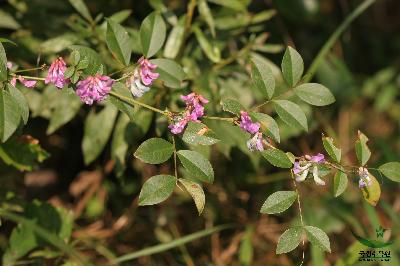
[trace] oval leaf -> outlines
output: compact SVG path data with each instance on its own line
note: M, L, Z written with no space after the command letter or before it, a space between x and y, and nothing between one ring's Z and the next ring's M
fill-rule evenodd
M266 200L261 208L260 212L263 213L271 214L280 213L286 210L293 204L297 197L297 193L294 191L279 191L270 195Z
M196 145L212 145L220 141L215 133L205 125L201 123L197 122L189 122L188 126L184 132L182 139L187 143L189 144Z
M346 174L341 171L337 171L334 177L334 196L337 197L343 193L347 187L348 183L348 178Z
M185 77L185 73L180 65L174 61L169 59L154 59L150 60L150 62L156 65L157 65L157 67L154 71L160 74L159 78L163 81L166 86L173 88L177 88L181 87L181 83Z
M272 138L279 143L280 141L279 127L274 119L268 115L263 113L252 113L249 115L261 124L261 128L266 134L267 135Z
M169 34L164 50L163 55L167 58L174 59L178 54L181 46L184 39L184 27L186 19L185 15L179 19L178 23L174 26Z
M363 166L366 164L369 159L371 155L371 153L368 146L366 144L369 139L360 131L358 131L358 134L357 139L355 143L355 149L357 158L360 164Z
M287 253L295 249L299 244L301 240L302 231L302 227L294 227L286 230L280 237L278 241L277 249L276 250L276 254L280 254Z
M312 226L306 226L304 227L308 240L314 245L315 245L321 249L326 251L331 252L330 245L329 237L327 235L324 231L316 227Z
M4 142L14 133L18 126L21 118L20 109L17 103L8 91L1 89L0 92L0 138L1 142Z
M201 154L197 152L188 150L182 150L178 151L178 156L183 165L193 176L201 181L205 182L212 183L214 179L214 172L211 163Z
M15 101L18 105L20 114L21 114L21 117L25 125L27 124L29 117L29 107L28 102L23 93L19 90L10 84L9 85L8 83L7 88L10 93L10 94Z
M144 184L139 195L139 206L152 205L157 204L167 199L172 193L176 184L176 177L169 175L157 175L148 179Z
M144 19L141 25L140 30L140 39L142 47L143 53L148 58L154 55L159 51L163 44L165 40L166 36L166 27L165 23L163 19L160 15L155 12L153 12Z
M307 119L302 109L296 104L290 101L284 100L274 100L274 106L276 111L279 116L284 122L290 126L298 128L303 129L308 132L308 128Z
M375 206L376 206L379 200L381 193L381 189L379 183L373 175L369 174L369 176L371 180L371 185L369 186L367 186L361 189L364 198L370 205Z
M393 181L398 182L400 182L400 162L390 162L380 166L379 169L384 175Z
M7 59L5 50L3 46L0 41L0 82L6 81L7 79L7 69L6 65L7 63Z
M173 153L174 149L172 144L164 139L158 138L151 138L142 143L135 152L134 156L142 161L146 163L154 164L158 164L162 163L166 161L170 158Z
M294 49L292 47L288 46L283 57L282 63L281 65L283 76L288 85L292 87L293 86L297 84L301 77L303 73L304 69L304 65L303 60L299 53Z
M270 68L265 62L261 60L256 57L252 57L252 79L255 86L265 95L270 99L272 98L274 93L275 87L275 79L272 72Z
M261 153L264 158L273 165L277 167L284 168L290 168L292 167L292 163L287 154L280 150L271 148L263 151Z
M225 99L221 101L222 109L225 111L229 112L238 116L240 116L240 111L242 111L246 109L237 101L233 99Z
M131 41L128 33L123 26L109 18L107 21L106 42L109 49L116 59L120 62L126 66L129 65L132 51Z
M294 91L297 96L304 101L312 105L319 106L323 106L328 105L334 102L335 102L335 98L328 88L322 85L317 83L304 83L306 84L301 84L301 85L294 88Z
M87 165L96 159L100 154L104 148L111 134L116 116L117 116L117 109L111 105L107 105L103 110L98 113L90 112L86 119L84 129L84 134L82 142L82 149L84 157L84 161L86 165ZM101 130L98 129L101 125Z
M212 44L209 40L197 26L196 25L193 29L193 30L198 41L200 45L200 46L205 54L212 62L217 63L221 60L220 50L219 49L216 45Z
M202 212L203 212L205 203L205 195L202 187L198 184L192 181L185 179L179 179L179 181L185 188L194 200L196 207L200 216Z
M338 148L334 145L333 140L332 138L322 136L323 145L326 151L331 158L338 163L340 163L341 157L341 149Z

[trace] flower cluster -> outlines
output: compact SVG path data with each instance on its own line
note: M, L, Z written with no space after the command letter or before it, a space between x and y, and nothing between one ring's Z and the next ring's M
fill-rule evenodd
M314 180L316 184L321 185L325 185L325 183L319 176L318 166L319 164L323 164L325 162L325 158L323 154L319 153L317 155L313 156L306 155L299 160L294 162L294 166L292 170L295 176L296 182L300 182L304 181L307 177L309 173L310 169L312 169L312 175Z
M153 72L157 67L156 65L151 63L147 58L141 57L138 61L139 66L134 71L133 75L129 77L126 81L126 85L130 90L134 97L141 97L146 92L150 90L149 86L151 86L154 80L160 77L158 73Z
M260 128L260 123L256 122L253 122L247 112L243 111L241 111L240 124L240 128L241 128L245 131L253 135L253 137L247 141L247 147L252 151L259 150L257 151L262 151L264 150L263 141L263 136L261 132L259 132Z
M173 134L177 134L181 133L186 126L189 121L198 122L200 118L204 115L204 107L203 105L208 103L209 101L201 95L195 93L191 93L185 96L181 96L181 98L186 104L186 108L183 114L178 115L174 117L174 124L169 125L169 128Z
M76 93L80 98L83 102L89 105L93 104L93 102L99 102L105 99L111 90L111 88L115 81L109 77L98 74L94 76L90 76L85 79L78 82L76 89Z
M13 76L10 82L11 85L15 87L16 86L17 80L26 87L28 88L32 88L36 85L37 81L32 80L28 80L21 76ZM7 62L6 65L7 69L11 70L13 66L14 65L10 62Z
M70 81L64 78L64 74L66 70L67 69L66 64L62 57L59 57L52 63L49 69L48 74L45 80L45 84L52 83L58 88L63 88L66 84L70 83L68 82Z
M366 168L362 167L359 167L358 172L359 178L359 188L363 188L369 186L371 186L372 182L371 178L369 176L369 172Z

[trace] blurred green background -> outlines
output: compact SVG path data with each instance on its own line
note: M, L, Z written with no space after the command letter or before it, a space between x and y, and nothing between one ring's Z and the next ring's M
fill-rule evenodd
M111 143L107 145L101 156L89 166L84 165L81 149L84 120L90 108L83 107L71 121L51 134L46 134L49 119L54 111L55 97L44 88L27 92L32 117L22 132L38 139L41 145L51 156L30 172L21 172L0 162L1 194L3 205L11 200L19 205L36 199L74 211L75 221L71 236L95 265L105 265L108 258L137 250L220 224L233 223L235 227L162 253L141 258L125 265L299 265L302 255L302 247L288 254L275 255L275 247L279 236L291 224L300 223L294 206L282 215L260 215L259 210L266 197L277 190L287 190L293 187L289 172L273 168L262 159L243 151L234 136L227 135L233 144L200 150L210 157L216 173L215 184L205 186L206 204L204 212L199 218L190 196L179 190L167 201L159 205L147 207L137 207L137 197L144 179L157 173L171 171L171 164L164 164L158 167L139 163L131 154L143 140L161 133L163 120L144 114L133 127L140 133L133 134L124 170L119 172L110 156ZM332 91L338 101L327 107L306 110L311 132L304 134L280 123L282 149L298 155L322 152L321 132L334 138L342 149L344 163L351 165L356 164L353 146L357 130L363 131L370 139L369 145L372 151L371 167L390 161L400 161L400 2L395 0L378 0L350 26L334 45L318 68L315 79ZM186 49L176 58L189 73L190 86L210 96L209 91L217 90L217 99L227 95L237 97L246 107L258 100L252 94L243 57L233 55L256 37L250 53L256 53L279 67L285 45L294 46L303 57L307 68L326 41L339 25L362 1L329 0L223 1L208 1L216 24L216 46L220 45L222 59L234 56L232 63L216 68L202 55L192 35L187 38ZM399 217L400 207L399 185L387 179L377 178L383 182L380 203L374 209L363 201L356 179L352 179L346 192L340 198L334 198L330 180L325 187L317 187L311 183L305 183L300 186L306 223L320 227L330 235L332 253L328 254L306 244L305 265L400 265ZM64 55L64 47L77 43L89 44L101 50L99 42L83 29L79 29L80 21L69 1L21 0L7 0L0 4L0 36L16 42L18 46L5 44L8 59L27 69L50 60L56 54ZM123 23L132 35L132 46L137 43L137 29L143 19L155 9L161 11L170 28L187 11L188 1L86 0L90 12L95 16L101 13L108 17L122 10L130 10ZM367 249L356 241L349 230L371 238L375 238L375 231L380 225L391 230L384 236L395 241L389 248L392 257L390 262L358 262L358 251ZM14 223L3 222L0 230L0 249L5 252ZM26 257L25 264L57 265L57 259ZM165 106L175 106L171 101L186 91L163 91ZM211 34L195 9L194 19L210 39ZM116 68L104 52L104 59L112 70ZM273 17L263 12L277 10ZM209 112L219 112L215 107L209 107Z

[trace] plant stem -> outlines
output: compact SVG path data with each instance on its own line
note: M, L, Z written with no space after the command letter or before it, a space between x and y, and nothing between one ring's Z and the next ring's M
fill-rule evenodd
M323 60L326 55L342 33L346 30L353 21L364 12L367 8L373 4L377 0L366 0L358 6L353 12L349 14L346 18L333 33L321 49L318 54L313 61L306 74L304 80L305 83L310 81L314 75L318 67Z
M213 120L218 120L232 122L232 124L235 120L235 118L229 118L221 117L207 116L203 116L203 118Z
M111 91L109 94L131 105L132 106L136 105L135 104L148 109L155 112L159 113L168 117L168 112L164 111L141 102L136 100L132 98L129 98Z
M26 76L25 76L17 75L23 78L30 79L30 80L45 81L45 78L36 77Z
M28 69L17 70L13 72L16 73L27 72L37 70L43 70L46 66L44 63L42 66Z
M290 171L292 179L295 189L295 190L297 194L297 200L299 213L301 225L304 229L305 224L304 223L301 204L300 198L300 194L294 177L293 172L291 169ZM302 260L300 266L302 266L304 262L305 256L305 242L303 237L302 239Z
M176 136L172 135L173 146L174 150L174 171L176 179L176 183L178 179L177 168L177 151L176 146L175 137Z

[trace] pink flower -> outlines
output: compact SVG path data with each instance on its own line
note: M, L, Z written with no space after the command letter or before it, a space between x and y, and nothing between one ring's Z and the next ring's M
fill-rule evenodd
M371 178L369 177L369 173L368 169L363 167L359 167L358 172L359 178L359 187L360 189L368 186L371 186L372 182Z
M147 59L143 57L141 57L138 61L140 69L140 75L142 83L146 86L150 86L153 82L153 81L159 77L159 73L152 72L157 68L157 65L150 63L151 62Z
M52 83L58 88L62 88L70 81L64 78L64 74L66 70L67 69L66 64L62 57L59 57L52 63L49 69L48 74L45 80L45 84Z
M11 85L15 87L16 85L17 80L22 83L25 87L30 88L34 88L37 82L38 81L30 80L26 80L24 77L20 76L13 76L13 77L10 82Z
M250 133L250 134L254 134L259 131L260 127L260 123L256 122L257 123L253 123L250 117L247 112L243 111L241 111L241 118L240 127L244 130Z
M138 98L143 96L143 94L150 90L150 87L148 87L142 84L139 77L139 73L137 69L134 72L134 74L128 78L127 77L126 84L126 85L130 90L133 96Z
M251 139L247 141L247 146L250 151L262 151L264 150L263 141L263 136L261 132L257 132Z
M94 76L90 76L83 80L78 82L76 89L76 94L80 97L81 101L89 105L93 104L94 101L99 102L105 99L110 91L112 86L115 81L109 77L100 75L99 73Z
M168 127L171 131L171 133L175 134L179 134L183 131L187 124L187 123L191 120L187 118L189 117L185 117L183 118L174 124L169 125Z
M318 154L310 157L309 160L309 161L317 163L321 163L325 162L325 159L323 154L319 153Z
M6 64L6 67L10 70L11 70L13 65L12 62L8 61Z
M198 122L199 122L198 118L201 118L204 114L204 108L203 104L205 104L209 102L208 100L201 95L194 93L190 93L190 94L185 96L181 96L181 98L186 104L186 108L183 115L180 119L178 119L176 123L169 126L170 129L173 134L177 134L181 133L189 121Z

